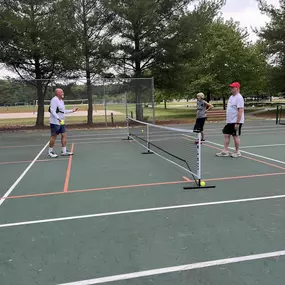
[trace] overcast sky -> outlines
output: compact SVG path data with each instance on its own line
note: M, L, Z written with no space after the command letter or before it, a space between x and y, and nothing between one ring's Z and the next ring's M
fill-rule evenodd
M224 18L229 19L231 18L236 21L240 22L240 25L247 28L250 35L250 39L254 41L256 40L256 35L252 32L252 28L258 28L264 25L268 18L264 15L261 14L258 8L257 0L227 0L226 4L222 10ZM11 75L13 74L0 66L0 77ZM267 0L267 3L277 6L279 5L279 0Z
M268 21L267 16L261 14L258 8L257 0L227 0L226 4L222 10L224 18L229 19L231 18L239 22L242 27L246 27L249 33L250 33L250 37L253 41L257 39L256 35L252 32L252 28L258 28L264 26L265 22ZM267 3L275 6L279 6L279 0L267 0Z

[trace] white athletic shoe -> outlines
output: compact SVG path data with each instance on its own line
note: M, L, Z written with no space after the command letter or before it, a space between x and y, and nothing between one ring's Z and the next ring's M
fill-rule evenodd
M233 152L235 153L231 153L231 157L233 158L236 158L241 157L241 153L239 152Z
M48 155L48 156L52 158L56 158L59 156L53 152L49 152Z
M69 156L73 155L73 152L65 151L67 152L62 152L61 156Z
M222 157L229 157L230 155L230 153L228 152L223 151L215 154L217 155L215 156Z

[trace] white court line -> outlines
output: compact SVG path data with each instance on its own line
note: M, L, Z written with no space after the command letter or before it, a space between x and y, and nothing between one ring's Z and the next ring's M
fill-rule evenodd
M125 137L123 136L114 136L112 137L100 137L102 138L94 137L90 137L86 138L82 137L83 138L77 138L75 139L69 138L69 141L90 141L95 140L93 141L98 141L102 140L102 141L106 140L115 139L122 139ZM127 134L124 136L127 137Z
M261 133L259 132L273 131L277 131L281 129L280 127L274 128L267 127L263 127L261 128L243 128L243 131L249 132L253 132L253 133L257 132ZM206 128L205 131L208 132L220 131L224 128L222 127L217 129L215 128L216 129L210 128Z
M270 252L237 257L215 260L195 263L177 266L161 268L150 270L136 272L124 274L110 276L85 280L59 284L57 285L87 285L100 284L118 281L124 280L128 280L138 278L163 274L176 272L187 271L195 269L200 269L204 268L224 265L243 262L264 259L278 257L285 255L285 250L280 251Z
M10 223L4 224L0 224L0 228L5 228L18 226L39 224L64 221L77 220L91 218L111 216L115 216L119 215L139 213L152 212L168 210L188 208L201 207L217 205L230 204L234 204L246 202L260 201L267 200L271 200L285 198L285 194L283 195L267 196L261 197L232 200L228 200L212 202L208 202L192 204L188 204L172 206L159 207L155 208L150 208L130 210L123 211L111 212L84 215L64 217L29 221Z
M34 164L46 148L48 146L49 142L47 142L47 143L43 148L37 155L34 159L23 172L19 177L14 183L2 197L0 200L0 207L6 199L10 194L23 178Z
M263 156L249 152L241 150L240 152L256 157L261 158L265 160L274 161L272 162L277 162L277 163L285 165L285 162L283 161L278 160ZM206 142L220 147L223 148L224 146L220 144L207 140ZM234 150L233 146L228 149ZM185 136L190 138L190 136L184 135Z
M127 135L127 134L126 130L125 132L119 132L115 131L112 133L97 133L99 134L95 133L90 134L92 133L90 133L78 135L69 135L69 139L81 137L96 137L100 138L101 136L104 137L109 137L121 135Z
M93 140L89 141L90 140L86 141L83 140L83 141L76 142L76 145L85 144L98 144L113 143L118 143L122 142L120 140L108 141L91 141Z
M270 144L266 145L258 145L246 146L240 147L241 149L250 148L257 148L270 147L285 146L285 144Z

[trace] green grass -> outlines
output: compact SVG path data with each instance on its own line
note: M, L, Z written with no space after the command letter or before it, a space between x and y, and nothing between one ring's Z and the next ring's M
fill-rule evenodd
M168 108L170 109L156 108L155 113L157 120L168 120L187 119L191 119L195 118L196 114L196 110L188 108L182 109ZM18 125L25 126L31 126L35 125L36 119L34 118L24 118L20 119L4 119L0 120L0 126ZM121 106L111 105L110 110L121 112L124 115L114 115L114 123L120 123L124 122L126 118L124 114L126 109ZM66 118L67 124L83 124L87 123L87 115L85 116L77 116L79 117L71 116ZM153 114L151 108L144 108L144 116L149 118L151 121ZM105 116L96 116L96 114L93 118L95 123L105 123ZM133 115L135 118L135 106L129 106L129 114L133 111ZM108 123L111 123L111 116L108 114L107 119ZM49 123L49 118L45 118L45 124L48 125Z
M32 113L35 111L37 111L37 109L32 106L13 106L5 107L1 106L0 109L0 113ZM87 110L87 105L80 105L78 106L80 110ZM72 109L73 106L67 104L66 109ZM48 106L45 106L45 110L47 113L48 109Z
M155 107L155 115L157 121L166 121L189 122L194 120L196 116L196 111L195 104L188 104L191 102L176 102L167 104L167 109L164 108L164 104L160 104ZM21 119L0 119L0 127L9 126L35 126L36 118L25 118ZM126 118L125 117L126 107L122 104L110 104L106 106L108 111L120 112L120 115L114 115L114 124L124 124ZM0 107L0 113L10 113L33 112L33 107L20 106L18 107L9 107L7 111L4 107ZM79 116L77 117L73 116L67 117L66 121L68 125L75 124L87 124L87 112L85 116ZM275 110L269 111L264 110L263 113L258 114L258 117L274 117L276 112ZM152 108L144 107L144 116L151 120L153 116ZM105 116L97 116L96 117L96 112L93 118L95 124L99 123L104 125L105 121ZM263 107L255 107L253 108L246 108L245 112L249 115L256 111L266 109ZM135 104L128 104L128 115L132 112L134 117L136 108ZM79 105L79 110L83 111L87 111L87 105ZM104 110L104 105L95 105L96 110ZM109 126L111 123L111 116L107 115L107 120ZM45 125L49 125L49 118L45 118ZM66 105L67 109L73 108L71 105ZM216 109L221 109L221 106L216 105ZM45 109L47 110L47 105Z

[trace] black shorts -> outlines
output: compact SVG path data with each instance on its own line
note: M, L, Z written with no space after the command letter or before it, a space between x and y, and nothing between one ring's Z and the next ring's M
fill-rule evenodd
M65 133L66 131L65 125L62 125L50 124L51 134L52 136L56 136L56 135Z
M239 126L238 130L235 129L235 125L237 124L234 123L230 123L225 126L223 130L223 134L225 134L235 136L240 136L241 134L241 132L242 124L239 124Z
M204 130L204 126L206 119L207 118L197 118L196 121L194 128L194 132L200 132Z

